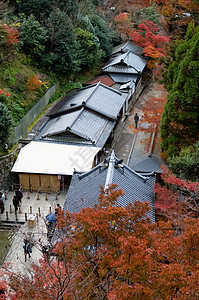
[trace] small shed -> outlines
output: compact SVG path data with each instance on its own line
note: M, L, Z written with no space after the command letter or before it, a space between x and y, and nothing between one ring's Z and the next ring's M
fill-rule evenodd
M75 167L83 172L90 170L94 165L96 155L100 149L96 147L68 145L52 143L31 141L28 145L25 146L21 149L17 159L11 171L19 174L20 185L22 185L25 190L30 190L30 186L33 191L37 191L40 189L44 192L48 191L49 187L51 192L56 192L61 189L61 184L64 176L72 176Z

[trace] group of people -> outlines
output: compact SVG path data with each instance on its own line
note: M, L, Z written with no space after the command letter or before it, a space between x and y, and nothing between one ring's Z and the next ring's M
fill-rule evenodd
M18 188L15 192L15 194L13 198L13 204L15 209L15 213L17 212L18 208L22 201L23 195L22 191L19 189ZM5 194L1 192L0 193L0 208L1 214L3 214L5 210Z
M23 194L21 190L19 189L18 188L15 192L15 194L13 198L13 205L15 209L15 213L17 213L18 208L22 202Z

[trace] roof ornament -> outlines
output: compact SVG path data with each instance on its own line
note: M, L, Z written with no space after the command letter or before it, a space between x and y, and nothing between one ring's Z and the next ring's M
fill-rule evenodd
M117 160L119 159L115 159L115 166L118 166L122 164L123 160L124 159Z
M112 150L109 160L109 163L107 173L104 189L105 190L107 189L110 184L112 184L113 177L115 164L116 159L114 150Z

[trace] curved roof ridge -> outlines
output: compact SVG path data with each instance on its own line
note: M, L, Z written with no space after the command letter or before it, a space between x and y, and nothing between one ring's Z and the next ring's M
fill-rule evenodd
M122 93L119 91L106 85L99 81L98 84L104 87L105 88L110 90L122 96Z
M94 89L86 100L87 101L83 101L82 104L83 105L87 105L87 103L88 103L90 99L96 91L99 85L99 82L96 84L91 85L96 87Z
M102 162L90 170L88 171L78 175L78 179L80 180L87 176L91 174L98 169L100 169L102 167L106 167L107 169L107 165L105 165L104 161Z
M125 57L126 53L121 53L123 54L119 54L111 59L109 61L102 69L103 70L110 66L117 64L122 61L120 60L124 58L122 57Z
M106 190L109 185L112 184L113 177L115 166L116 158L114 150L112 150L111 155L109 157L109 161L107 174L104 187L104 190Z
M123 164L125 167L126 168L132 173L134 174L145 182L146 180L147 182L148 178L138 173L127 166L128 165Z

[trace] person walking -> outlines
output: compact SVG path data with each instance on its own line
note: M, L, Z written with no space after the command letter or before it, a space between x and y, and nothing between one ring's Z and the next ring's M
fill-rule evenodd
M13 205L15 208L15 213L17 213L18 208L19 204L19 200L15 195L13 198Z
M16 196L20 204L21 204L23 196L23 195L22 191L18 188L15 192L15 196Z
M2 192L0 192L0 207L1 213L2 215L5 209L5 205Z
M134 119L135 121L135 125L137 129L139 118L139 117L137 113L135 113Z
M30 242L31 241L29 241L25 239L24 240L23 249L24 249L25 263L27 259L27 254L29 257L30 259L31 257L31 255L30 255L32 252L32 246Z

